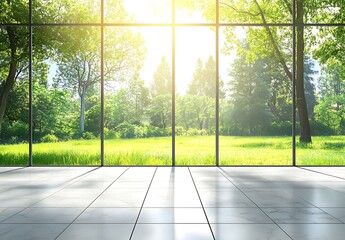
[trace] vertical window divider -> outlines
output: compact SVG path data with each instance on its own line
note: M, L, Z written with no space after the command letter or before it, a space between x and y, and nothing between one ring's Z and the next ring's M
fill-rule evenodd
M216 161L215 165L218 166L219 166L219 91L219 65L219 0L216 0L216 54L215 52L216 60L216 119L216 137L215 135L216 147L215 151L216 157Z
M172 79L172 166L174 166L176 165L175 146L175 119L176 115L175 113L176 109L175 102L176 98L175 89L176 89L175 82L175 0L172 0L172 77L171 75Z
M292 50L292 78L292 166L296 166L296 0L293 0L292 11L292 19L293 23L292 30L292 39L293 43Z
M29 0L29 151L28 166L33 166L33 160L32 156L33 151L32 147L33 141L33 108L32 104L33 96L33 90L32 71L32 66L33 56L32 52L33 48L32 46L33 38L33 31L32 26L33 28L32 15L32 0Z
M101 159L100 165L103 166L104 166L104 0L101 0L101 116L100 127L101 153Z

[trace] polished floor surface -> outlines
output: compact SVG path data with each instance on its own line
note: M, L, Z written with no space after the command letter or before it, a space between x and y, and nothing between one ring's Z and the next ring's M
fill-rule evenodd
M299 239L303 240L314 239L344 240L345 236L345 168L337 167L304 168L290 167L159 167L105 167L101 168L91 167L32 167L30 168L0 168L0 240L22 240L31 239L38 240L61 239L68 240L130 240L228 240Z

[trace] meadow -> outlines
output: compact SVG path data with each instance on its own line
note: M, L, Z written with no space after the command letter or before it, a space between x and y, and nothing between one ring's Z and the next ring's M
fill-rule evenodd
M291 156L292 152L291 147L291 137L250 137L220 136L219 145L219 153L220 165L291 165ZM105 165L171 165L172 154L171 147L171 137L162 137L160 138L121 139L105 140L104 157ZM33 144L33 162L35 166L64 165L69 165L73 166L82 165L100 165L100 140L72 140L67 142L45 143ZM302 144L297 142L297 165L345 165L345 136L330 136L326 137L313 137L313 144ZM175 157L176 165L215 165L215 136L176 136L176 144ZM0 145L0 165L4 166L21 165L27 165L28 153L29 144L15 144L11 145Z

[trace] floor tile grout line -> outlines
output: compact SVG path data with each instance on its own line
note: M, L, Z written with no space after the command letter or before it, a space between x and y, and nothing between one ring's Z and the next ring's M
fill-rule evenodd
M137 217L134 225L130 235L129 240L131 240L133 236L135 230L138 223L139 218L141 213L146 199L151 186L154 178L158 169L158 167L156 167L147 190L143 201L141 206Z
M30 168L26 166L24 167L20 167L13 169L2 172L0 172L0 174L4 174L16 171L23 170L28 168Z
M127 168L113 181L109 184L109 186L104 189L93 201L89 204L84 209L78 216L74 218L74 220L70 223L68 225L55 239L55 240L59 238L75 221L92 205L105 191L109 189L111 185L119 179L124 173L128 171L129 167Z
M341 177L326 173L317 171L315 170L309 169L304 167L300 167L296 166L296 168L306 171L308 171L316 173L323 175L324 175L336 178L343 180L345 180L345 178Z
M190 174L190 176L192 180L197 194L201 205L205 216L207 221L207 223L210 229L213 239L216 240L214 233L209 220L204 206L201 199L200 195L195 182L191 172L190 167L187 167Z
M217 169L220 173L221 174L237 188L245 197L249 200L265 215L271 220L274 224L292 240L294 239L277 223L257 204L241 189L235 184L224 174L222 169L218 167L217 168Z
M188 222L184 223L167 223L157 222L155 223L137 223L137 225L206 225L206 223L192 223ZM1 223L0 226L3 225L67 225L70 223ZM120 223L116 222L112 223L111 222L107 223L73 223L73 225L131 225L134 224L130 222L126 222ZM276 223L279 225L345 225L344 223ZM221 225L225 224L238 225L272 225L272 223L211 223L214 225Z
M94 173L94 171L99 169L99 167L97 167L80 175L69 180L66 182L72 181L72 182L52 193L36 202L26 207L23 207L23 209L16 213L12 215L1 221L0 220L0 224L2 224L10 218L15 216L20 213L30 208L33 208L33 206L48 198L61 191L72 185L77 182L84 178L89 174ZM81 179L74 181L74 180L78 178L79 176L80 178Z

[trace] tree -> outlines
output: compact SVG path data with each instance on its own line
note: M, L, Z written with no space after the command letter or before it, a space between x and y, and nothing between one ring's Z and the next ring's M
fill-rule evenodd
M202 58L198 58L196 66L196 68L193 74L193 78L189 86L187 93L193 95L204 96L208 96L214 98L216 97L216 64L214 59L213 56L209 56L208 60L206 61L205 66L203 63L201 59ZM224 94L222 91L223 85L223 83L220 79L219 86L220 96L223 98Z
M67 29L67 35L65 32L64 36L67 36L62 43L63 47L56 60L58 64L58 68L57 77L54 79L56 84L66 89L71 89L72 93L77 92L80 100L80 131L83 132L85 127L85 99L88 89L101 81L99 44L100 42L99 38L93 36L99 36L96 28L80 28L74 29Z
M21 77L23 72L27 71L28 66L29 46L28 35L29 33L26 27L7 26L0 28L0 73L0 133L5 114L10 93L16 81L22 78ZM0 14L0 23L27 23L29 18L29 13L28 2L25 0L6 0L0 2L0 9L2 10ZM72 2L68 0L59 1L59 4L55 3L51 0L37 0L34 4L33 13L34 11L33 20L35 22L49 22L49 19L63 19L66 14L58 10L61 3ZM56 36L54 28L42 28L39 34L35 35L33 46L36 60L44 60L50 54L51 50L56 43Z
M324 65L321 69L321 76L319 80L320 98L318 104L315 108L315 116L316 120L331 129L337 134L345 134L345 79L345 71L344 66L341 61L337 60L330 61L329 59L328 65Z
M265 24L263 28L248 27L247 34L247 39L250 46L250 53L243 48L240 50L244 52L252 59L269 57L278 63L282 68L288 78L292 81L293 77L291 67L292 63L290 60L292 54L288 50L291 44L285 40L291 38L291 30L287 28L283 28L271 27L266 24L273 23L291 22L292 16L292 4L288 1L261 1L257 0L249 1L224 0L219 2L220 10L220 21L234 23L260 23ZM297 12L296 17L296 24L298 24L296 37L297 41L296 64L296 101L300 124L300 142L311 142L311 137L305 93L304 88L304 30L303 23L304 11L304 0L297 0L296 5ZM230 43L231 47L241 48L240 44L241 40L236 35L234 28L229 27L226 32L226 40ZM215 12L213 8L206 9L202 9L206 18L214 18ZM196 6L204 7L209 5L200 3Z
M229 115L233 127L241 131L242 133L251 135L260 133L264 127L270 125L273 119L273 115L270 110L267 104L270 98L270 86L271 82L270 67L265 59L257 59L252 63L248 63L244 54L241 54L234 62L230 75L232 79L229 83L229 89L231 93L231 98L230 102L232 103L233 107Z
M165 95L158 95L152 98L148 111L148 115L150 116L151 124L153 126L159 127L165 129L169 126L171 126L172 118L172 101L170 93Z
M62 44L63 46L56 59L59 69L56 80L59 85L72 90L77 93L80 100L80 131L83 132L85 127L85 98L89 89L96 84L100 84L101 76L100 41L98 28L82 28L78 27L77 29L72 28L68 29ZM124 29L108 28L106 34L105 50L106 48L104 74L107 85L111 85L111 82L124 82L134 78L137 71L141 67L141 62L145 54L145 50L143 46L143 41L140 34L133 33L130 29Z
M205 129L209 129L214 126L214 122L215 116L215 104L214 99L208 96L190 95L188 94L183 96L178 96L177 101L177 121L178 125L182 125L187 131L190 128L195 128L201 130Z
M172 94L172 76L170 66L165 56L162 56L159 64L153 76L153 80L151 85L152 91L151 91L153 96L169 94Z
M314 109L317 103L316 98L315 79L314 79L316 74L319 73L315 69L315 63L313 59L310 58L312 57L306 56L304 62L304 76L305 90L306 100L308 111L309 116L310 118L314 118Z

